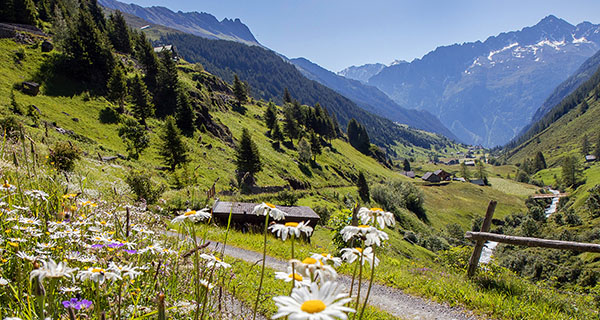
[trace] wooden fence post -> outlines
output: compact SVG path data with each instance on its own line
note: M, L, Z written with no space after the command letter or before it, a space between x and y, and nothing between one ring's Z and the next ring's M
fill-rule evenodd
M468 268L467 275L470 279L474 275L480 258L483 247L485 243L485 240L477 240L472 254L470 258ZM490 228L493 216L497 203L498 202L492 199L489 203L483 223L481 227L481 232L488 232Z

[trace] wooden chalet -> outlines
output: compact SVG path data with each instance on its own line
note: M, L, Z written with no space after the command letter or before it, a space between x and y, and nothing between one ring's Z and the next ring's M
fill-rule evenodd
M440 177L436 175L432 172L426 172L421 178L422 180L430 182L439 182L441 181Z
M155 53L158 54L164 51L168 51L171 53L173 60L177 61L179 58L179 57L175 48L175 46L171 45L165 45L163 46L153 47Z
M435 171L432 173L436 175L439 177L441 181L450 181L452 176L451 174L447 172L442 169L439 169Z
M475 166L475 161L473 160L465 160L464 163L467 166Z
M594 155L586 155L585 157L585 161L588 162L595 162L597 159L598 158Z
M213 219L222 224L227 224L230 212L232 215L232 223L243 228L247 225L264 225L265 217L252 214L253 208L259 204L254 203L232 202L222 201L216 200L212 208L213 215ZM304 206L277 206L275 207L287 213L285 220L277 221L277 223L296 222L306 221L313 229L317 224L320 218L310 207Z
M414 171L402 171L401 174L413 179L417 176L416 175Z
M480 179L476 179L474 180L470 180L470 183L475 184L479 186L485 186L484 180Z

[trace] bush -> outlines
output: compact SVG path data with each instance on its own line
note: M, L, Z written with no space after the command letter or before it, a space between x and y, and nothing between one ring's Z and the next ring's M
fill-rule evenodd
M398 180L387 184L377 184L371 188L371 198L385 209L392 212L399 218L400 208L404 208L409 210L416 214L419 219L423 221L427 221L427 218L425 210L423 206L424 200L423 193L411 183Z
M198 180L198 177L195 171L191 171L187 165L183 165L175 169L171 176L171 181L176 189L180 189L197 184Z
M131 170L127 176L125 180L134 194L136 195L136 200L140 201L145 200L149 204L155 203L160 197L165 190L165 186L162 184L158 184L152 181L152 175L150 172L143 170Z
M119 113L113 108L108 106L99 111L99 121L104 124L112 124L117 123L120 121L120 117Z
M317 213L319 215L320 219L318 223L320 225L328 225L330 217L331 217L331 212L327 207L323 206L317 206L313 208L316 214Z
M48 159L49 163L54 167L59 170L66 171L71 171L74 167L75 161L80 159L81 155L81 151L75 146L68 142L57 142L54 147L50 149L50 153Z
M275 197L277 201L283 205L288 206L294 206L296 205L298 200L301 198L301 194L297 192L286 190L279 192Z
M4 132L8 138L18 138L20 135L22 129L22 125L20 121L17 117L10 115L0 120L0 126L2 130L3 134Z
M443 251L439 253L435 261L449 268L459 271L466 270L469 260L473 250L470 246L463 246L461 247L454 247Z

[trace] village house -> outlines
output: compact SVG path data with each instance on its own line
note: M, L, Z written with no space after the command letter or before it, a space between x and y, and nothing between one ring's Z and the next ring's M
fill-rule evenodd
M450 181L452 176L451 174L447 172L442 169L439 169L433 172L433 173L440 178L441 181Z
M473 160L465 160L464 163L467 166L475 166L475 161Z
M401 174L410 178L413 179L417 176L416 175L414 171L402 171Z
M253 208L259 204L254 203L234 202L221 201L217 199L212 207L213 219L222 224L227 224L230 212L232 216L232 223L243 229L250 225L264 225L265 218L263 216L259 216L252 214ZM278 221L278 223L295 222L307 222L313 229L317 224L320 218L318 214L313 211L310 207L304 206L276 206L276 208L282 210L287 214L284 220Z
M421 178L422 180L430 182L439 182L441 181L440 177L435 174L432 172L426 172Z
M171 45L166 45L162 46L154 47L154 51L157 55L158 54L164 51L170 51L171 54L173 58L173 60L177 61L179 58L179 57L175 48L175 46Z

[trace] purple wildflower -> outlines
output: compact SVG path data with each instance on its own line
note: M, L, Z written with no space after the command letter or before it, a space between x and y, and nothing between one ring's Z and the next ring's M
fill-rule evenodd
M104 247L104 245L100 244L95 244L90 247L93 249L99 249Z
M116 242L118 243L112 243L108 245L108 247L113 248L119 248L125 245L121 243Z
M124 250L126 253L131 254L136 254L137 252L137 250Z
M88 300L84 299L79 300L76 298L72 298L72 299L64 301L62 301L63 306L68 309L69 308L75 309L76 310L87 309L91 307L92 306L92 302Z

